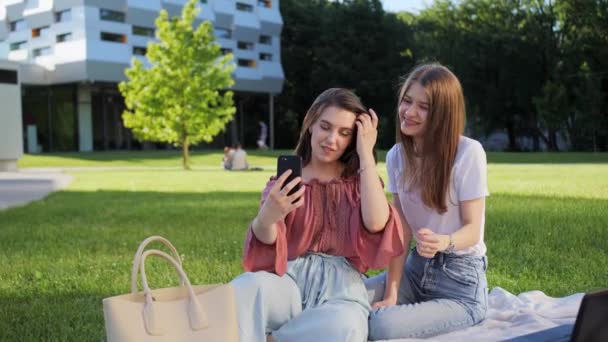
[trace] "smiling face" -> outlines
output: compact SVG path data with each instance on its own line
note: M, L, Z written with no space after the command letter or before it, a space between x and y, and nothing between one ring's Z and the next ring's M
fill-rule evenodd
M315 100L305 115L295 153L301 157L304 168L312 162L339 162L342 170L341 176L347 177L356 175L359 168L359 160L356 150L356 141L355 122L357 116L367 113L367 109L363 105L361 101L352 91L342 88L329 88L320 94Z
M420 139L424 134L426 127L429 110L429 100L424 87L418 82L413 82L405 93L402 98L398 108L400 123L400 130L404 135L413 137L415 139Z
M316 162L326 163L330 163L338 161L350 144L355 134L355 124L356 116L353 112L333 106L324 109L320 116L310 128L311 140L312 160Z

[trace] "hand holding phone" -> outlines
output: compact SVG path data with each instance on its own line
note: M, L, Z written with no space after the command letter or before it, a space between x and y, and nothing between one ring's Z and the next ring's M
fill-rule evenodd
M300 156L294 155L280 155L277 160L277 178L279 178L282 174L288 170L292 171L291 173L285 181L281 189L287 184L297 177L302 177L302 161ZM301 188L301 183L299 183L290 190L287 196L290 196Z

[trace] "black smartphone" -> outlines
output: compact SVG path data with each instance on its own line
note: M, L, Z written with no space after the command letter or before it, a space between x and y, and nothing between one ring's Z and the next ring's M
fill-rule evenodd
M294 155L280 155L277 160L277 178L281 176L284 172L291 168L292 172L284 183L283 186L284 186L293 180L294 178L302 176L302 161L300 156ZM293 194L300 189L302 183L298 183L288 194L289 195Z

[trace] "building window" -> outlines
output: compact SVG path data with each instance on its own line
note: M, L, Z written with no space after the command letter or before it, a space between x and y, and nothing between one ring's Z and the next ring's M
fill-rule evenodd
M232 35L231 36L232 31L229 29L225 28L221 28L217 27L219 28L214 28L214 33L215 31L216 38L223 38L230 39Z
M26 43L28 43L25 41L18 41L20 42L15 42L10 44L10 48L9 46L10 51L14 51L19 50L24 48Z
M109 33L105 32L101 32L101 40L104 41L114 42L121 43L126 43L126 36L122 34Z
M11 22L10 23L10 31L13 32L21 31L27 29L27 26L25 20L21 19Z
M251 12L253 12L253 6L248 4L237 2L236 5L236 9L240 11Z
M272 8L272 1L270 0L258 0L258 7Z
M16 84L18 83L17 72L14 70L12 70L0 69L0 83L9 84Z
M109 21L125 23L125 14L122 12L105 9L100 9L100 19L102 20Z
M226 54L232 53L232 49L228 48L221 48L221 50L220 50L223 55L228 55Z
M147 48L146 47L134 46L133 49L133 54L136 55L141 56L145 56L147 52Z
M238 49L247 50L253 50L254 48L254 44L250 42L237 41L237 47Z
M55 13L55 22L64 22L71 21L71 10L69 9L61 11Z
M34 58L42 56L50 55L51 53L51 48L49 47L41 47L43 48L38 48L33 50L33 56Z
M34 38L44 36L46 36L50 30L49 26L43 26L45 27L36 28L32 30L32 37Z
M255 68L256 66L256 61L252 60L244 59L238 59L237 63L238 65L239 66L244 67Z
M70 33L64 33L66 34L61 34L56 36L56 42L59 43L68 41L72 40L72 34Z
M260 35L259 39L259 43L262 44L268 45L272 45L272 37L267 35Z
M267 61L272 61L272 54L266 53L260 53L260 60Z
M133 26L132 29L132 34L135 35L141 36L154 37L155 35L155 29L153 28L137 26Z

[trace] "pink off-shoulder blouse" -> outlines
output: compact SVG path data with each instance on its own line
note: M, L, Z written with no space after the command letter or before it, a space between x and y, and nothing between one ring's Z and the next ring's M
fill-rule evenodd
M389 204L389 218L383 230L377 233L370 233L364 226L361 213L360 182L358 177L341 178L327 182L315 180L303 184L306 189L304 205L291 212L277 224L278 231L276 242L270 245L262 243L254 235L250 226L245 243L243 265L245 271L269 271L281 275L285 274L288 260L292 260L309 252L314 252L345 257L359 272L365 272L370 268L382 268L388 265L390 259L404 253L402 226L395 208ZM262 196L261 205L277 180L273 176L267 184Z

